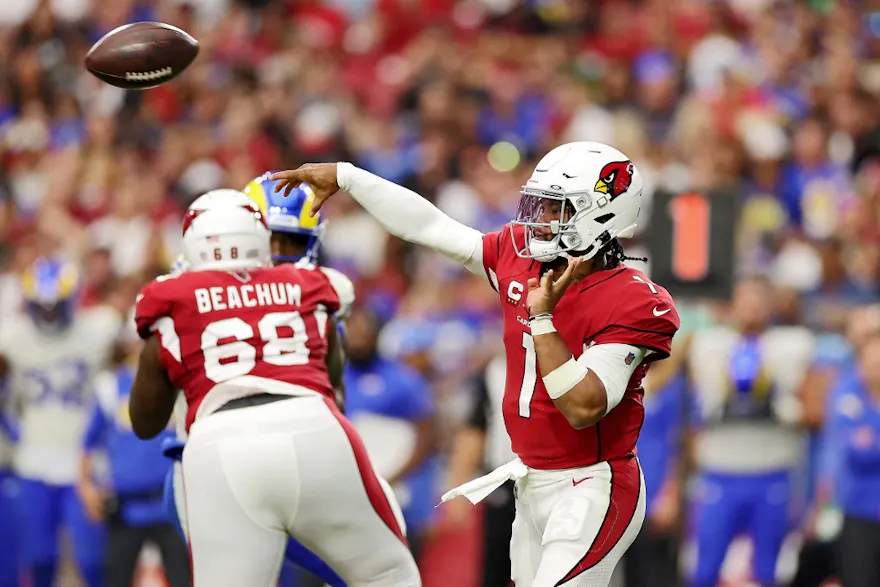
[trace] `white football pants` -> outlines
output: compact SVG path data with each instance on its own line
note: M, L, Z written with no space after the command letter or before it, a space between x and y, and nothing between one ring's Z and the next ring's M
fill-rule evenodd
M575 469L549 471L529 469L527 475L516 483L516 515L512 530L511 551L512 579L517 587L608 587L615 567L636 537L644 521L646 508L644 482L637 458L627 458Z
M374 472L360 438L349 423L329 401L314 395L213 413L193 423L183 456L183 488L195 587L276 587L289 534L321 558L351 587L421 587L419 571L407 546L399 519L399 509L387 483L382 483Z

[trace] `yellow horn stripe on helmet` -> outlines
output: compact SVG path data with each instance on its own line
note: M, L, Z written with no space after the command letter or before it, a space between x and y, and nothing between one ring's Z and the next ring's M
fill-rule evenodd
M263 188L262 181L262 177L253 180L245 187L244 192L259 208L264 216L267 214L267 197Z
M65 299L72 296L76 289L78 282L78 273L75 267L71 265L66 264L62 267L59 279L59 297Z
M306 198L303 204L299 217L300 228L309 229L316 228L318 225L319 219L317 215L311 218L310 214L315 198L314 193L310 187L305 184L302 184L302 189L306 194Z
M22 274L21 283L24 296L27 299L32 299L36 297L36 281L35 281L32 269L28 269Z

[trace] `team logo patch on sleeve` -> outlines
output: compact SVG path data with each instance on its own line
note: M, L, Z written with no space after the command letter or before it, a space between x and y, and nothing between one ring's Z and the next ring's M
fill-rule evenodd
M625 357L624 361L626 365L631 365L635 358L635 354L631 352Z

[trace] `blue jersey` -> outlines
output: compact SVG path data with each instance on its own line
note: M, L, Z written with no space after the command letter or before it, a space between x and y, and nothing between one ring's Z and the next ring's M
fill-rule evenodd
M646 394L645 401L645 418L637 445L637 452L645 480L647 506L649 513L654 502L675 466L679 452L678 441L680 437L686 406L686 382L683 374L678 374L662 388Z
M839 465L837 470L838 482L835 487L836 497L844 512L848 515L880 522L880 400L871 396L856 373L840 380L834 394L828 425L829 434L833 435L833 445L837 450Z
M836 492L836 486L844 480L845 472L841 471L839 465L839 450L837 446L837 431L827 418L821 429L810 433L808 440L806 501L810 502L814 501L818 487L822 486ZM847 388L846 380L854 376L856 367L855 358L851 347L844 337L838 334L823 334L817 336L812 365L812 372L828 373L832 378L825 397L825 414L830 414L833 410L836 399L843 389Z
M129 415L128 401L135 373L131 367L123 366L111 372L102 373L96 380L96 400L84 441L85 450L105 450L108 459L110 478L108 482L110 488L119 499L123 515L129 523L134 525L149 524L168 521L161 498L163 485L172 463L162 454L162 445L166 438L174 438L174 433L170 429L150 440L141 440L133 432Z
M378 359L366 368L348 364L344 375L346 390L346 416L355 417L360 413L370 413L404 420L415 421L433 417L435 407L432 393L425 379L417 372L406 366L382 359Z

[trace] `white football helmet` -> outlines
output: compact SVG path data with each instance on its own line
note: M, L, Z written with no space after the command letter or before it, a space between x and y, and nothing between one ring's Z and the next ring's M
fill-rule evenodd
M217 189L205 193L194 200L188 207L188 211L197 210L206 210L214 207L227 205L238 206L248 206L252 200L243 192L233 189Z
M231 270L271 266L270 233L264 217L255 203L243 193L236 190L225 189L209 192L199 197L190 205L183 224L183 253L186 263L186 270Z
M632 238L637 223L643 186L641 175L630 160L621 152L607 145L594 142L572 142L555 148L542 158L522 191L517 219L511 223L511 231L517 256L548 262L560 256L589 259L595 256L605 244L616 238ZM524 227L524 242L517 238L516 226Z

